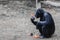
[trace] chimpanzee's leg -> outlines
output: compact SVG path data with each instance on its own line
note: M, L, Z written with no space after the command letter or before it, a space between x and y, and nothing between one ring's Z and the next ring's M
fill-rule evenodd
M50 32L49 31L49 27L45 26L47 25L41 25L43 26L39 25L38 28L39 31L41 35L39 35L44 37L42 38L50 38L51 36Z
M43 35L42 29L42 25L41 24L37 24L39 25L36 25L36 29L38 29L40 33L40 36Z
M43 25L42 29L42 33L44 37L49 38L53 35L49 32L51 32L51 28L49 26Z

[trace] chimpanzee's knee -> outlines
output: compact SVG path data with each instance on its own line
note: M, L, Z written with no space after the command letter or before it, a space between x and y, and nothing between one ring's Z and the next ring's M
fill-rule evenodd
M53 26L48 25L44 27L42 31L44 36L47 38L49 38L53 35L55 31L55 27Z

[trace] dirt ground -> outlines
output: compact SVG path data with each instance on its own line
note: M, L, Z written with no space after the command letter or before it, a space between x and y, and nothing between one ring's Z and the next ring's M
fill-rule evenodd
M60 17L59 19L60 15L59 12L60 14L60 12L52 9L48 9L46 8L45 10L50 12L54 19L56 27L55 33L51 38L45 39L39 39L41 38L36 39L31 36L28 36L29 33L38 34L39 36L39 33L37 29L36 31L36 27L32 24L30 20L31 16L30 14L33 13L35 13L36 9L35 11L35 8L26 7L22 5L18 4L20 5L17 5L13 6L12 4L4 5L0 4L0 40L59 40L60 38L60 26L59 28L60 24Z

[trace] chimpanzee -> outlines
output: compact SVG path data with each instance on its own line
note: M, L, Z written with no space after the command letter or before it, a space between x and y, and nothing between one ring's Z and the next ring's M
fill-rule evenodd
M50 38L54 33L55 32L55 24L53 19L51 15L49 12L44 11L42 8L37 9L36 14L34 16L32 16L31 21L34 25L36 25L36 28L39 30L40 33L41 33L41 36L43 36L43 38ZM40 21L39 22L38 21L35 21L35 17L37 18L40 18ZM36 16L34 17L34 16Z

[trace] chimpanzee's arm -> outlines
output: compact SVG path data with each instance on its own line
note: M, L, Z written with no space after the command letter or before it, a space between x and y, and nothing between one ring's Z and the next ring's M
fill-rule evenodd
M34 21L31 17L31 21L35 26L37 23L37 21Z
M39 21L41 22L35 21L31 18L31 22L35 25L42 25L46 24L46 21Z
M51 20L49 15L44 15L45 19L46 20L37 22L37 25L45 25L51 22L49 21Z
M36 24L40 24L43 25L47 23L46 21L41 21Z
M50 22L51 20L51 16L50 15L46 13L45 15L44 13L44 16L45 20L43 21L38 21L40 22L34 21L34 18L31 18L31 20L34 25L45 25L52 22Z

